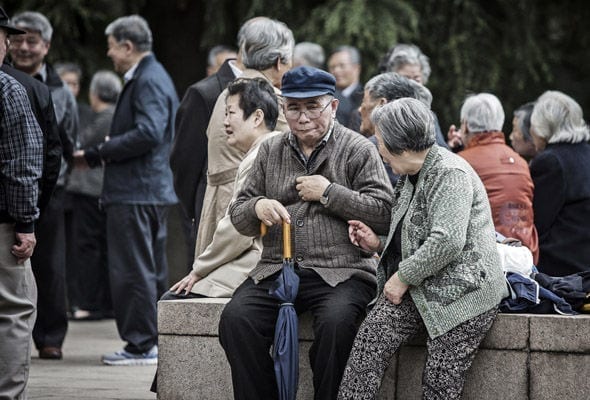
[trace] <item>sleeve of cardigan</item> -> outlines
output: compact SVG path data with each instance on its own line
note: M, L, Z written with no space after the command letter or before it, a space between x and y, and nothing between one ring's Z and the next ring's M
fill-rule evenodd
M437 174L434 182L428 185L430 189L424 193L427 203L427 217L431 224L426 240L412 255L400 262L399 267L399 273L400 279L410 285L417 286L426 278L435 274L450 263L461 251L465 245L468 225L471 218L474 188L470 176L464 171L457 169L445 169Z

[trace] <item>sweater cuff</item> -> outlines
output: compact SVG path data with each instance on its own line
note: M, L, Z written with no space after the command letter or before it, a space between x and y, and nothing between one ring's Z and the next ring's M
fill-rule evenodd
M99 146L93 146L84 150L84 157L89 166L89 167L94 168L100 166L102 163L102 159L100 155L100 151Z
M33 221L31 222L16 222L15 227L15 232L20 233L33 233L35 230L35 222Z

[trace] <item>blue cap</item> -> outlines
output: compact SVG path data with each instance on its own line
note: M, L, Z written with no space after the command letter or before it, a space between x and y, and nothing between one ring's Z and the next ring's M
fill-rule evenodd
M333 75L323 70L308 66L300 66L290 70L283 75L281 88L282 96L292 98L310 98L328 94L335 95L335 85L336 81Z

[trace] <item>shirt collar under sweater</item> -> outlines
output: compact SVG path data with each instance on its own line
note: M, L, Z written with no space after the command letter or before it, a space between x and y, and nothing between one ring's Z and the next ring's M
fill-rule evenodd
M308 159L301 150L296 137L292 132L289 132L288 138L288 142L304 165L309 170L312 163L316 158L318 153L324 148L327 142L331 136L334 129L334 120L332 120L331 124L327 132L322 139L315 148Z

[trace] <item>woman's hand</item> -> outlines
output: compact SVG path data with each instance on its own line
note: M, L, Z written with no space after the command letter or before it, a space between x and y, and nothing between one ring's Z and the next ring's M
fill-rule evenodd
M184 290L186 296L190 292L195 283L202 279L201 277L197 275L193 270L188 275L178 282L171 287L170 290L171 291L178 295Z
M382 249L382 245L381 241L374 231L361 221L355 220L348 220L349 228L349 237L351 241L354 245L358 246L365 250L374 252L378 252Z
M398 305L401 303L403 295L405 294L409 287L400 280L397 271L385 284L383 292L387 299L391 301L393 304Z

